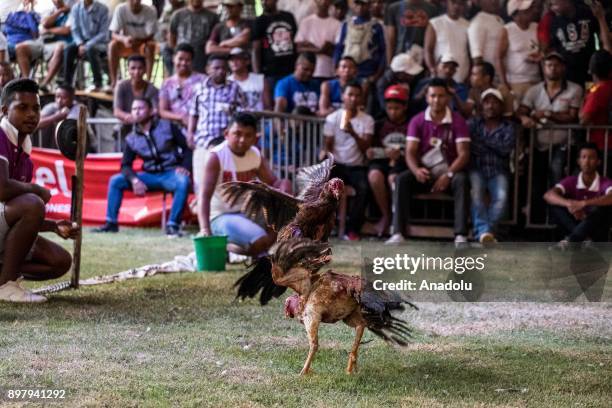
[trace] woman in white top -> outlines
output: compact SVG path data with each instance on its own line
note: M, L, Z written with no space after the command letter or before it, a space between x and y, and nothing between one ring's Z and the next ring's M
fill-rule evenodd
M436 69L437 63L443 55L452 55L458 64L458 68L453 78L456 82L463 83L467 81L470 70L470 62L468 46L468 31L469 23L463 16L466 5L466 0L447 0L447 13L430 20L426 30L424 43L425 51L425 61L427 66L431 73L435 73Z
M511 90L515 97L515 101L520 101L527 90L533 85L540 81L540 72L539 63L542 58L538 45L537 32L537 23L533 22L535 8L532 1L522 1L510 0L508 4L508 13L514 21L505 25L499 41L498 56L496 63L502 85Z

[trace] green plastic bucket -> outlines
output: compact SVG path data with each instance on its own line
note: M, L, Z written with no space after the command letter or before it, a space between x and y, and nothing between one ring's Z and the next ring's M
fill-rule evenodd
M227 254L226 245L227 247L227 236L204 236L202 237L195 237L193 238L197 262L198 271L225 271L225 267Z

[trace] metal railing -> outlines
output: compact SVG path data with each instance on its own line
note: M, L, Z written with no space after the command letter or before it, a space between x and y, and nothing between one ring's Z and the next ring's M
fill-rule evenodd
M299 168L316 164L320 159L319 155L324 145L323 125L324 119L312 116L294 115L266 111L252 112L259 119L259 146L264 155L269 161L272 169L278 177L289 178L292 182L294 192L297 187L294 175Z
M582 143L591 140L595 131L600 132L603 137L604 151L602 162L602 175L612 173L612 152L608 155L612 142L612 126L554 125L530 130L525 141L524 129L520 129L514 154L512 158L512 181L510 211L503 224L518 225L520 212L524 208L526 228L546 229L554 227L542 196L547 190L560 180L550 178L548 169L557 149L563 153L562 177L575 173L577 152L575 148ZM278 177L290 179L296 192L295 173L299 168L315 164L322 158L318 157L324 146L324 136L323 131L324 119L311 116L295 115L266 111L252 112L258 119L259 148L270 164L272 170ZM116 128L121 124L117 118L89 118L87 124L95 129L90 140L90 145L94 151L108 153L122 151L122 141L116 133L112 139L108 138L109 131L100 131L107 127ZM554 144L550 141L547 146L537 145L537 136L554 131L567 132L566 139L563 143ZM544 167L540 161L546 159L546 175L536 168ZM533 211L536 207L542 209L542 216L534 216ZM535 183L542 183L542 177L544 185L534 189ZM526 185L521 183L525 171ZM521 200L522 192L525 198Z
M549 189L559 182L561 178L575 173L577 168L577 153L576 148L582 143L592 141L593 134L597 132L603 137L604 148L602 152L602 175L609 176L609 162L612 158L612 152L608 153L610 149L610 138L612 134L612 126L553 125L548 125L537 129L530 129L529 134L527 188L527 194L525 210L526 220L525 227L545 229L555 227L551 220L549 209L543 199L543 194ZM547 136L552 136L553 132L567 132L565 142L555 144L550 141L546 143L538 143L538 135ZM560 174L550 176L551 162L564 158ZM546 172L545 176L536 171L535 166L543 167L538 161L547 154ZM545 177L544 188L534 189L534 182L541 182L541 177ZM534 209L543 209L543 214L534 215Z

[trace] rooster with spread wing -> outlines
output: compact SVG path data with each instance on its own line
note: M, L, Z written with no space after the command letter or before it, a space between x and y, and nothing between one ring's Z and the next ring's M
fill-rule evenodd
M255 221L263 219L269 228L277 232L277 243L296 237L309 238L316 241L326 241L334 227L338 203L344 191L344 184L341 179L335 178L328 181L334 158L330 153L328 158L319 164L300 169L297 174L297 182L300 193L297 197L288 195L259 182L229 182L221 185L221 194L225 201L232 206L242 201L241 212ZM258 258L251 270L237 281L238 291L237 297L242 299L255 297L261 290L260 303L265 306L273 297L278 297L286 291L286 287L277 285L272 278L270 257L264 256Z
M320 323L335 323L341 320L349 326L355 328L355 339L350 353L346 371L350 374L356 369L358 351L363 333L366 328L389 343L405 346L411 334L411 330L404 321L393 316L391 312L404 310L404 303L417 308L393 292L372 290L366 281L358 276L352 276L336 273L330 270L321 274L319 270L331 260L331 252L328 244L301 238L295 238L276 243L271 249L272 277L276 284L292 288L296 293L285 300L285 313L287 317L299 319L304 325L308 335L310 349L301 374L307 374L310 370L311 364L318 347L318 330Z

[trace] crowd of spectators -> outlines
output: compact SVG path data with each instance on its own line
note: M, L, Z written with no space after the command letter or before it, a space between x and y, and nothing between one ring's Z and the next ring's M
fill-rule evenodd
M41 90L55 92L55 104L43 111L42 128L74 114L74 70L79 60L88 61L93 82L88 91L113 93L113 114L122 124L119 134L133 138L144 120L133 112L138 101L180 132L193 155L193 177L196 192L205 177L205 166L211 150L221 142L234 112L268 110L324 118L325 149L336 157L335 174L354 190L346 230L343 223L338 235L353 241L364 228L364 215L370 194L382 218L372 228L377 236L391 235L389 242L402 242L411 219L411 199L415 194L448 192L454 196L454 228L457 243L467 240L470 212L476 240L495 241L499 222L507 213L510 187L510 158L525 144L522 128L535 129L533 194L538 198L567 175L573 153L568 130L547 128L551 125L611 125L612 116L612 5L594 0L292 0L219 0L156 1L150 7L139 0L128 0L112 9L98 0L53 0L53 10L43 16L34 11L34 0L24 0L20 10L9 13L0 35L0 87L14 76L27 77L38 60L48 62ZM608 154L604 130L592 130L588 136L603 156ZM160 90L153 84L153 68L157 60L164 66L164 79ZM128 180L114 181L114 192L134 186L136 176L124 173ZM109 201L108 231L116 228L116 214ZM120 59L127 58L127 79L120 80ZM544 199L532 208L536 217L545 210Z

